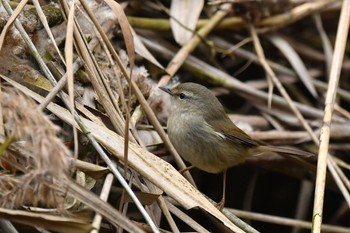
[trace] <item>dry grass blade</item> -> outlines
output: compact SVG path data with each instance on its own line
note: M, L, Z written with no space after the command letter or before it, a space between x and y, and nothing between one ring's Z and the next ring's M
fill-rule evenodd
M321 38L323 46L324 54L326 61L327 72L328 74L330 73L331 65L331 60L333 56L333 51L331 43L325 30L323 26L321 17L319 13L315 13L314 16L315 23Z
M299 56L296 52L290 45L289 43L279 36L275 35L270 37L269 38L274 45L281 51L291 64L292 66L295 70L299 77L312 95L316 98L317 98L317 93L310 76L305 65Z
M26 5L28 1L26 0L22 0L9 19L3 29L0 36L0 52L3 45L5 38L6 35L9 29L12 25L20 13L23 9L25 5Z
M75 1L73 1L70 7L70 9L68 17L67 28L66 39L65 48L65 52L67 71L68 83L67 81L68 87L68 91L70 103L70 109L73 116L74 102L74 83L73 62L73 37L74 23L75 5Z
M334 159L330 156L327 161L327 165L334 179L343 195L348 206L350 207L350 196L349 192L350 188L350 183L348 179L343 172L336 163Z
M75 1L73 1L71 5L71 6L68 18L67 27L66 40L65 49L66 65L67 69L68 87L69 101L70 105L69 110L70 108L72 118L74 119L74 105L75 107L74 100L74 81L73 60L73 35L74 25ZM73 127L74 143L75 147L74 148L74 158L77 158L78 154L78 138L77 131L75 127Z
M135 49L132 31L131 31L129 23L127 19L124 11L120 5L119 3L109 0L105 0L105 1L111 8L116 14L118 18L118 21L122 30L126 47L128 53L130 65L130 71L131 73L134 67L135 53ZM132 75L130 72L130 77L132 77Z
M62 55L58 47L54 37L50 29L50 27L48 21L38 0L33 0L33 3L40 19L54 47L62 62L65 63L65 60Z

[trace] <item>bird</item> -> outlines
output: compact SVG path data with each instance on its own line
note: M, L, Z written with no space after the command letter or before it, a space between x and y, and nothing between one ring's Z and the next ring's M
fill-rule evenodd
M158 87L171 96L171 108L167 123L167 131L170 140L181 157L199 169L209 173L218 173L223 172L223 194L221 200L218 204L218 208L222 209L225 203L226 183L226 177L227 169L244 162L248 157L266 152L271 152L308 157L314 154L294 148L271 146L253 139L230 120L221 103L209 89L202 85L190 82L187 82L170 89L166 87Z

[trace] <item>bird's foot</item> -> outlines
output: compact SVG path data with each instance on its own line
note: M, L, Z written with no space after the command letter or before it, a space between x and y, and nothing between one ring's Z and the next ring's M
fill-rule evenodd
M194 166L192 165L190 166L185 168L178 171L179 173L183 175L185 172L190 170L194 168Z

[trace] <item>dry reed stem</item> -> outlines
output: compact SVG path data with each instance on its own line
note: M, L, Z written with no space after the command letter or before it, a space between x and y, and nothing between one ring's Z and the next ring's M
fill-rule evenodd
M310 222L299 220L292 219L283 217L266 214L257 213L240 210L232 209L227 210L230 211L236 215L242 218L248 219L265 222L272 223L280 225L284 225L297 227L307 229L312 229L312 222ZM345 233L349 232L350 229L348 228L336 226L325 224L322 225L322 230L326 232L339 233Z
M327 92L325 103L325 109L323 121L323 125L321 129L320 141L318 158L316 183L315 188L315 196L313 214L313 225L312 232L317 233L321 232L321 228L323 212L324 196L325 183L328 151L330 134L330 129L336 94L336 90L338 85L343 58L348 34L350 19L350 0L345 0L342 7L338 27L337 35L335 45L334 54L333 56L329 82ZM332 164L328 163L328 167Z

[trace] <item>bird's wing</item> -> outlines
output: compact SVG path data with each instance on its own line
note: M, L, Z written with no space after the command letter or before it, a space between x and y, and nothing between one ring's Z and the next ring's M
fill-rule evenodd
M227 120L212 119L212 120L207 122L213 127L214 131L223 136L223 138L233 142L234 143L240 144L253 147L261 145L256 141L252 139L252 138L239 128L228 118L226 118Z

